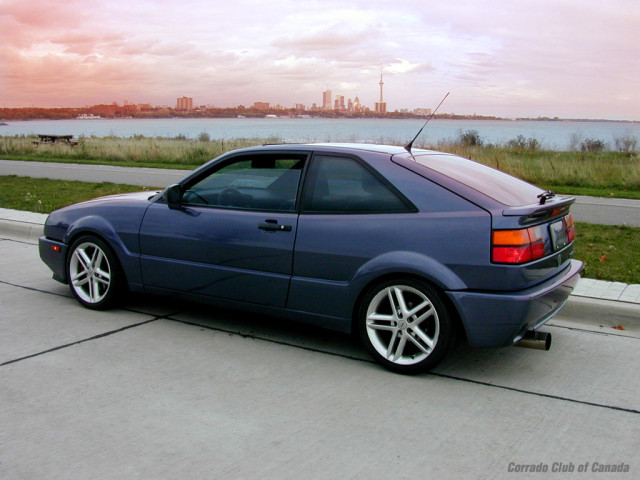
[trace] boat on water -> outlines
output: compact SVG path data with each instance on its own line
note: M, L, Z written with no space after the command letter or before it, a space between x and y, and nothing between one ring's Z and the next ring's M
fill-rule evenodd
M84 120L88 120L101 119L101 116L92 114L81 114L77 116L76 119Z

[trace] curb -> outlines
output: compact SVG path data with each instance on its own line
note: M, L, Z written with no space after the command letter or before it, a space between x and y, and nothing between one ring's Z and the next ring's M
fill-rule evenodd
M561 311L562 323L568 326L572 324L581 325L588 324L598 331L604 331L624 335L625 330L630 334L640 332L640 304L636 303L585 296L572 294ZM549 324L560 323L554 317Z
M12 210L0 209L0 235L7 235L20 237L26 240L37 241L39 237L43 235L43 228L47 215L28 212L18 212L14 215Z

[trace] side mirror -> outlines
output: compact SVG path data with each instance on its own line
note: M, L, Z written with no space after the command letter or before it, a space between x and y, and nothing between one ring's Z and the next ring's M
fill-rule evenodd
M182 195L181 186L177 183L166 188L163 197L170 209L179 209L181 206Z

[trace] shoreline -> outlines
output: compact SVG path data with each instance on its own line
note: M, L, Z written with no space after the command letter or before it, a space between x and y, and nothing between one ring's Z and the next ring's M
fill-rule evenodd
M12 124L7 122L54 121L69 120L87 121L100 120L136 120L140 121L147 120L172 120L195 119L236 119L241 120L246 119L250 120L273 119L274 117L264 114L245 114L239 117L235 115L195 115L167 116L163 115L135 116L98 116L94 118L79 118L75 116L56 118L51 118L43 116L23 118L16 118L0 117L0 126L6 126ZM445 120L449 121L508 122L548 122L571 123L614 123L640 125L640 120L610 119L594 119L543 117L519 117L513 118L505 117L469 116L452 114L434 115L431 121L440 121ZM426 120L429 116L419 115L388 115L384 116L376 115L368 115L364 116L303 114L283 115L272 114L278 119L294 119L298 120L317 119L340 120Z

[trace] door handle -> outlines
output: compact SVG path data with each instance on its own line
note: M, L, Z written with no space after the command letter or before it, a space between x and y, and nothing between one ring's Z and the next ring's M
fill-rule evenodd
M292 230L292 226L290 225L278 224L276 220L267 220L263 223L260 223L258 227L259 229L267 231L287 231L287 232Z

